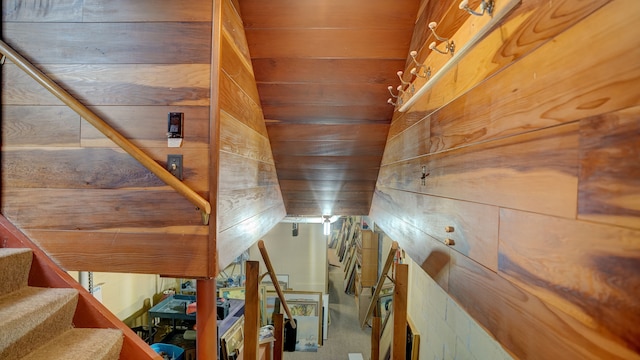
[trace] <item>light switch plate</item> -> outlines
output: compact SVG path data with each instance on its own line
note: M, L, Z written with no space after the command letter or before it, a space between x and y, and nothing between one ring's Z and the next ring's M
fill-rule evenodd
M167 154L167 170L170 172L180 180L183 180L183 155L177 154Z

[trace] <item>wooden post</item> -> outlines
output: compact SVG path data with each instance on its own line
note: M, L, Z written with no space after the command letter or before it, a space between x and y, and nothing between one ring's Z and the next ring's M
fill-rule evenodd
M392 356L392 360L406 360L406 348L407 326L407 305L408 283L408 264L398 264L396 268L396 274L393 300L392 304L393 308L393 327Z
M217 306L215 293L216 291L216 279L204 279L196 281L197 292L196 297L197 308L196 315L197 332L196 333L196 351L197 359L202 360L216 360L218 352L217 341Z
M260 350L259 357L262 360L272 360L272 342L266 342L268 343L260 344L259 347Z
M244 316L244 360L257 360L259 349L260 310L259 303L259 261L246 261L245 305Z
M372 319L371 343L371 355L370 360L379 360L380 354L379 355L380 349L381 323L381 318L375 314Z
M273 314L274 329L275 343L274 341L273 358L275 360L283 360L284 344L284 314Z

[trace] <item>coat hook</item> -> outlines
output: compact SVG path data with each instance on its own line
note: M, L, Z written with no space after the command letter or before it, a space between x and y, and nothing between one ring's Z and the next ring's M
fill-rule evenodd
M427 172L426 166L423 166L422 169L422 174L420 178L423 186L426 185L426 178L431 174Z
M492 0L487 1L483 0L482 1L480 5L481 12L477 12L473 10L468 7L468 0L462 0L459 5L460 10L465 10L470 14L477 16L482 16L486 13L485 12L492 16L493 11L494 7L494 1Z
M402 98L404 95L405 94L405 90L403 90L403 86L401 85L400 84L397 88L399 98Z
M394 98L398 98L401 96L393 94L392 89L393 87L392 86L388 86L388 90L392 97Z
M401 87L403 90L405 86L408 85L407 89L411 95L413 95L415 91L415 89L412 83L407 82L402 78L403 74L403 71L398 71L397 74L401 82Z
M436 47L436 42L432 42L429 46L429 50L430 49L439 53L444 54L450 53L452 56L455 50L455 46L452 40L451 42L447 42L446 50L441 50Z
M398 98L397 102L393 102L392 98L389 98L387 101L387 103L392 105L394 106L398 106L402 105L402 98Z
M411 69L411 73L412 75L424 78L429 78L431 75L430 67L428 67L425 65L418 62L416 58L417 56L417 51L410 51L410 55L416 67L415 67ZM419 71L423 69L424 69L424 75L421 75Z
M449 39L438 36L436 32L435 33L435 29L437 26L437 22L430 22L428 25L429 29L430 29L434 36L438 41L447 42L449 41Z
M437 35L435 31L437 24L436 22L431 22L428 26L436 39L442 42L446 42L446 51L443 51L437 48L435 42L433 42L429 45L429 49L434 50L442 54L446 54L449 53L453 55L455 48L454 42L449 40L448 38L444 38Z
M429 66L430 67L426 67L425 74L423 75L419 74L418 70L416 68L412 68L411 71L411 75L412 73L415 77L416 76L424 78L428 78L427 79L431 77L431 67Z

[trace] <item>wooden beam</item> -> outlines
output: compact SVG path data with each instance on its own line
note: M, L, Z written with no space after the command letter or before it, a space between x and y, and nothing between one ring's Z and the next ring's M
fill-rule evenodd
M381 324L381 318L378 316L374 316L372 319L371 343L371 360L379 360L380 356L379 352L380 348Z
M259 303L259 261L246 261L245 265L246 269L245 298L244 323L244 360L257 360L259 349L260 312Z
M273 360L283 360L284 342L284 314L273 314L274 331L274 335L275 339L273 351Z
M169 231L152 233L123 230L85 231L25 230L56 263L68 271L80 270L84 271L159 274L174 277L206 277L209 258L207 254L207 233L203 234L199 227L185 227L179 226ZM160 236L164 241L158 242ZM165 266L169 262L173 266Z
M196 352L198 360L216 360L218 351L217 346L217 318L216 289L216 279L198 279L196 282L197 291L196 300L197 305L196 318L197 327L196 338Z
M406 358L407 315L408 285L408 264L398 264L396 267L396 273L392 306L393 306L393 330L392 353L392 360L405 360Z

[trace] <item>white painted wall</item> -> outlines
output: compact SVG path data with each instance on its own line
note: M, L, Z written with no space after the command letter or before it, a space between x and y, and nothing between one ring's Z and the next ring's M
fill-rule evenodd
M419 360L512 360L512 358L492 336L487 332L417 264L410 258L406 256L403 262L409 266L408 298L407 311L409 317L417 328L417 332L420 336ZM383 238L381 258L383 262L388 255L392 240L386 234Z
M156 283L158 275L138 274L100 273L94 273L94 286L101 286L102 292L102 301L104 305L120 319L124 319L142 307L145 298L152 298L157 289Z
M328 279L327 256L327 236L323 235L323 229L322 224L308 224L300 223L297 237L292 237L292 223L279 223L267 234L263 238L270 259L276 274L289 274L289 285L293 290L302 291L313 291L326 292ZM265 274L266 270L256 243L250 250L250 260L260 261L260 272Z
M327 236L323 236L323 229L321 224L299 224L299 234L296 238L292 236L292 223L280 223L267 234L263 238L273 266L277 274L288 274L291 288L301 291L317 291L326 293L328 279L327 256ZM162 278L154 274L134 274L104 273L94 272L94 286L100 286L103 304L120 319L126 318L141 308L145 298L153 298L153 294L160 293L166 289L173 288L178 289L180 285L179 279ZM250 260L260 260L261 266L261 272L265 274L266 270L256 243L250 250ZM69 272L74 278L78 280L78 272ZM237 266L236 274L244 270Z
M178 289L179 283L178 279L168 278L161 278L157 275L153 274L134 274L112 273L94 272L94 288L99 286L101 290L101 302L115 315L120 319L125 319L143 307L143 303L145 298L153 299L154 294L159 293L166 289L173 288ZM78 272L68 272L76 279L78 279Z
M406 262L409 266L408 314L417 328L420 335L420 360L444 359L467 360L511 360L512 358L491 335L487 332L464 310L417 264L407 257Z

